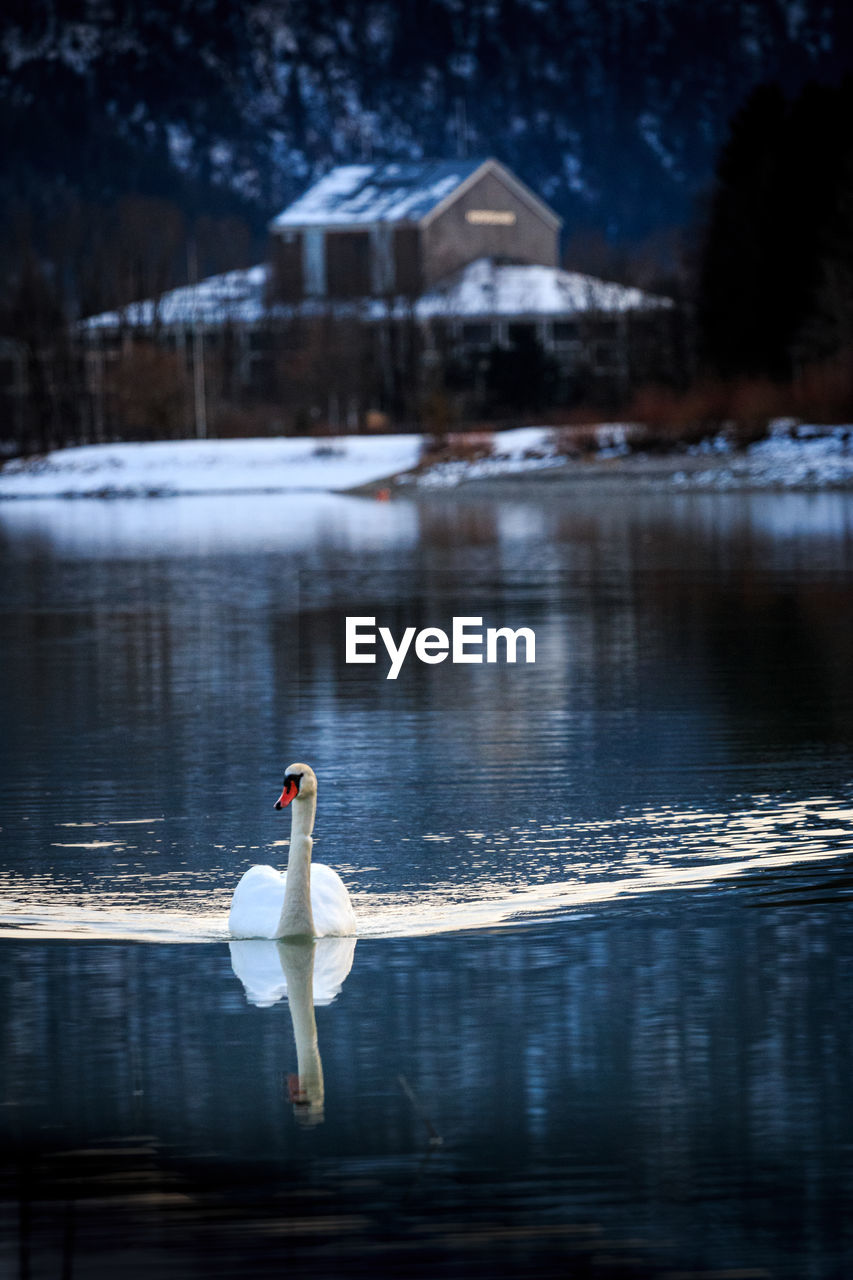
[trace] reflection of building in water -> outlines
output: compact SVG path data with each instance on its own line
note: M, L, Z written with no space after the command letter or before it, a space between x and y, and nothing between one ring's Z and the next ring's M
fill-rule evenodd
M313 1007L332 1003L351 969L356 941L355 937L330 937L314 941L289 942L263 939L231 941L229 945L233 971L243 984L248 1002L259 1007L269 1007L286 997L290 1011L297 1054L297 1073L288 1077L289 1096L299 1123L309 1126L321 1123L324 1118L324 1079Z

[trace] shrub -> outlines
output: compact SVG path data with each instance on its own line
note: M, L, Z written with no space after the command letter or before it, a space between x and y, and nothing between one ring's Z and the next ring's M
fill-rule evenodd
M803 420L819 423L832 423L849 422L853 417L853 349L848 349L838 358L830 362L810 364L800 371L792 386L791 411Z
M192 386L182 359L176 354L149 343L136 343L121 354L108 376L108 391L113 425L120 437L139 440L176 438L186 434L192 415Z
M742 379L732 384L728 414L729 423L728 430L733 443L740 448L766 437L771 421L790 412L791 397L789 388L769 380L770 379Z
M627 416L633 421L641 423L646 429L644 437L639 442L644 449L667 450L680 446L696 443L718 431L727 418L730 396L724 383L709 380L699 382L682 391L654 385L638 389L628 407Z

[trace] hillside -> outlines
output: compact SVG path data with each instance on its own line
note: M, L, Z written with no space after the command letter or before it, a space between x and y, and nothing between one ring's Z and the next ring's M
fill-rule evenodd
M595 228L620 241L634 241L688 220L708 180L729 119L754 85L773 79L792 92L810 79L833 80L850 63L852 14L847 0L698 0L470 0L255 0L237 6L213 0L139 4L112 0L21 0L4 5L0 35L0 124L5 161L0 196L5 210L24 207L39 220L70 198L107 205L129 194L169 199L187 214L241 215L259 235L267 218L331 163L352 158L494 153L514 169L564 216L570 229Z

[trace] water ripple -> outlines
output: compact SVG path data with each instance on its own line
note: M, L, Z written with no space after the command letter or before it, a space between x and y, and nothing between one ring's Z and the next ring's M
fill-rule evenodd
M445 874L430 883L391 889L373 867L340 867L345 879L350 878L362 937L401 937L504 926L538 918L592 910L662 892L703 889L725 882L745 893L775 891L777 901L789 900L794 886L778 878L787 869L829 863L853 852L853 806L849 797L800 799L762 795L739 800L726 810L651 808L619 813L609 820L531 822L501 831L463 830L426 833L421 839L448 852ZM69 938L88 937L175 942L207 942L227 939L226 918L233 884L228 863L200 870L175 868L152 872L131 862L110 868L109 877L76 883L54 871L27 876L11 871L0 876L0 936ZM819 900L821 884L811 869L807 893ZM370 888L362 887L358 873L372 872Z

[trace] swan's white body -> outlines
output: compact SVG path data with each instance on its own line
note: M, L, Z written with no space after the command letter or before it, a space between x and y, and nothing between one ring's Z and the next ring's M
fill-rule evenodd
M285 789L277 807L292 802L292 829L287 872L281 872L270 866L253 866L243 875L233 895L228 926L232 936L238 938L259 938L353 936L356 932L356 920L347 890L337 873L325 865L311 863L313 825L316 808L316 777L308 765L294 764L285 773ZM288 784L299 788L289 799Z
M275 939L287 936L350 936L356 933L355 917L346 888L335 871L321 863L310 866L310 900L313 928L281 931L288 875L270 866L256 865L246 871L234 892L229 919L229 932L236 938L260 938Z

